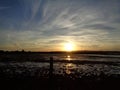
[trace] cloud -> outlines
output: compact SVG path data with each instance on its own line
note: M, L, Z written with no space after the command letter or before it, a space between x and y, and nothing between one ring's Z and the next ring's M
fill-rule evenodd
M12 13L12 10L11 12L13 16L12 19L8 19L8 15L3 17L7 17L2 19L1 25L3 25L3 21L6 28L5 27L6 32L1 29L0 37L6 39L0 41L1 42L5 44L11 44L16 47L24 46L25 47L35 47L37 48L42 47L46 47L50 48L51 45L53 48L52 44L56 45L70 40L73 41L79 45L83 47L94 47L94 46L99 48L103 46L103 44L107 45L107 43L111 44L112 47L116 41L116 46L120 43L119 38L120 40L119 33L120 35L119 24L120 23L119 16L120 12L119 11L120 9L119 5L120 5L119 1L115 0L102 0L98 1L94 0L20 0L20 7L24 9L20 9L21 11L22 15L18 15L17 18L14 18L19 11L18 12L19 9L14 9ZM6 23L11 21L10 20L13 20L13 22L9 23L9 25ZM10 15L9 18L11 18ZM2 6L1 9L2 11Z
M3 6L1 8L0 6L0 10L10 9L9 8L11 7Z
M45 0L23 0L23 4L24 10L23 9L25 19L23 25L23 26L28 27L32 28L30 27L32 27L39 22L42 18L43 10L42 12L45 2L47 1Z
M91 24L93 25L88 24L90 25L85 25L84 28L93 29L106 30L115 30L116 28L112 26L110 26L103 24Z

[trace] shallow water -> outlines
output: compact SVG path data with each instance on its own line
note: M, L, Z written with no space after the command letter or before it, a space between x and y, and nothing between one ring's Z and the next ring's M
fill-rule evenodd
M70 63L58 62L54 63L54 69L53 74L58 75L66 76L74 78L82 78L84 76L100 76L102 74L109 76L112 75L120 75L120 62L119 64L120 59L120 55L105 55L87 54L70 54L66 55L60 54L53 54L51 55L45 55L42 57L40 58L45 58L43 59L48 60L50 56L53 56L54 60L60 60L69 61L74 60L72 61L76 62L76 60L85 61L105 61L109 62L111 61L117 63L116 65L108 64L87 64L89 63L84 64L74 63ZM24 76L39 77L48 77L49 75L49 62L41 63L43 62L33 62L28 61L24 62L0 62L0 74L4 74L7 77L13 77L15 76L20 77Z

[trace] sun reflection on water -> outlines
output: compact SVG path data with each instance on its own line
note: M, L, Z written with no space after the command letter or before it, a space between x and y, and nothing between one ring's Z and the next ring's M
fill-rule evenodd
M67 74L71 74L72 72L70 71L74 68L74 64L70 63L66 64L66 71L65 69L66 73Z
M70 61L71 59L70 55L67 55L66 60Z

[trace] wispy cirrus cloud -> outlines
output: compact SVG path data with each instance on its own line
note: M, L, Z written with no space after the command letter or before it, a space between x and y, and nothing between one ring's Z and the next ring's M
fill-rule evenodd
M70 40L70 41L74 41L78 46L78 47L82 47L88 49L96 47L95 49L100 49L104 48L111 50L116 50L116 46L120 45L120 38L119 36L120 32L119 28L120 21L119 17L120 13L120 2L117 0L98 0L100 1L92 0L16 0L19 1L18 6L10 5L16 7L18 7L10 10L11 12L6 11L8 14L8 16L4 16L3 20L3 22L0 22L2 26L6 27L4 28L4 32L1 27L1 31L0 37L5 39L4 40L4 41L1 39L0 42L2 42L1 46L2 45L7 45L9 44L15 46L16 44L16 48L22 46L21 48L26 48L35 47L31 50L35 50L42 47L47 48L50 50L50 47L56 46L66 42ZM12 22L8 24L7 23L6 25L7 21ZM17 18L11 17L13 16L17 16ZM18 15L19 12L23 14ZM3 14L3 15L0 15L1 16L3 17L4 13ZM120 49L120 48L117 48L119 51Z
M0 6L0 10L3 10L11 8L12 7L3 6L1 8Z

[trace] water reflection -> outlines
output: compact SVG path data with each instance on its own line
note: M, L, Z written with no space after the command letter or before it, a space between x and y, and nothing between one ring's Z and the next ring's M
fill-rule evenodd
M71 56L69 55L67 55L66 60L69 60L67 61L71 60Z
M65 69L66 74L71 74L73 72L70 70L74 69L75 65L71 63L69 63L65 65L65 67L66 71Z
M73 67L72 63L69 63L65 65L66 69L66 71L65 69L66 74L71 74L71 70L69 70ZM71 60L71 56L69 55L67 55L66 60L70 61Z

